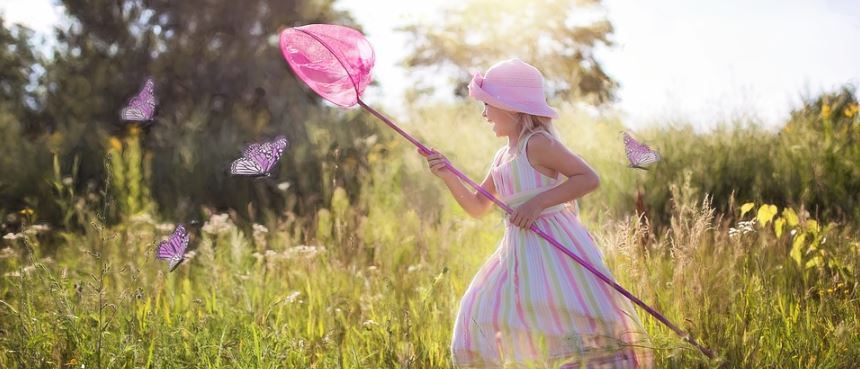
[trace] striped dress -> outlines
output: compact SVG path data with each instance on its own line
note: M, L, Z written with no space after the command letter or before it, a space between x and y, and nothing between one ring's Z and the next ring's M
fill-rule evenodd
M636 313L629 301L590 272L536 234L511 224L506 219L506 231L497 249L475 275L461 301L453 332L452 353L454 365L464 368L652 368L652 359L647 336ZM539 172L528 162L525 152L526 143L533 133L523 137L516 155L502 155L504 148L495 155L491 171L496 190L502 200L515 208L537 194L557 186L566 179L562 176L551 178ZM534 224L606 275L612 277L594 241L578 219L574 209L566 205L558 205L545 210ZM502 156L513 158L501 163Z

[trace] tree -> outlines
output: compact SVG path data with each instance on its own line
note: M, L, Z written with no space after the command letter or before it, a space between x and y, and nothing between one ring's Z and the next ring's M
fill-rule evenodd
M517 57L538 67L545 76L551 96L565 100L576 99L599 105L614 100L617 83L605 72L593 53L596 48L613 44L609 38L613 31L611 23L607 20L598 0L547 0L538 2L506 0L471 0L446 10L444 16L434 21L427 21L403 27L412 39L412 50L403 64L407 67L429 72L452 70L456 96L466 96L466 86L471 77L470 72L483 70L500 60ZM432 87L416 80L416 89L428 92Z
M144 149L142 168L160 210L171 218L188 219L204 206L221 210L236 209L252 217L261 210L311 212L329 198L320 184L326 178L322 162L329 157L332 141L352 142L352 136L365 136L375 132L371 124L341 124L324 145L309 132L310 128L330 127L350 118L347 114L327 112L317 97L292 75L278 48L277 35L285 27L314 23L336 23L354 26L349 14L333 9L333 0L229 1L105 0L62 0L67 16L57 30L58 45L44 78L46 93L44 112L46 131L58 133L48 149L61 155L65 167L76 157L80 158L79 180L100 187L105 179L104 158L113 137L122 139L129 131L127 123L119 121L119 110L140 87L147 75L154 78L159 102L156 121L141 133ZM284 133L293 144L280 163L276 177L289 182L292 201L283 199L274 180L249 181L232 178L225 171L247 143L270 138Z
M34 68L43 61L33 52L33 46L30 41L33 35L32 31L26 27L16 26L8 28L0 15L0 103L0 107L21 122L28 123L31 119L37 106L37 98L35 89L31 86L30 79L34 74Z

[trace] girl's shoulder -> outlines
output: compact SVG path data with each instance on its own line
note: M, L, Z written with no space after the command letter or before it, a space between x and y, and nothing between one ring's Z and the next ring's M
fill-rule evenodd
M565 147L558 139L548 132L540 130L532 132L527 135L522 146L522 150L523 150L530 154L534 151L541 151L539 152L550 151L560 149L565 149Z

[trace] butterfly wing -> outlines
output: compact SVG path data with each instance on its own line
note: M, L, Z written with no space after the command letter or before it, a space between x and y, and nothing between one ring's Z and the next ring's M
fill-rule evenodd
M248 146L243 152L242 157L233 161L231 165L230 172L232 175L253 176L263 176L263 169L258 161L253 158L258 156L261 149L262 145L254 143Z
M284 136L279 136L274 140L264 144L260 151L262 155L260 163L264 173L269 176L271 170L280 159L289 144Z
M189 242L189 236L184 226L180 224L169 238L160 243L157 249L156 256L158 259L167 260L169 264L169 271L172 272L178 265L184 261L184 254Z
M631 167L636 168L645 169L643 166L655 163L660 160L660 155L648 146L637 141L626 132L624 132L624 139L626 155Z
M152 120L157 103L154 92L154 81L150 78L148 78L143 87L129 102L126 107L122 109L120 114L122 120L131 121L147 121Z
M242 157L232 162L230 170L231 174L235 175L252 176L262 176L262 169L257 162L253 160L246 157Z
M271 170L280 158L289 144L285 137L279 135L275 140L261 144L253 144L247 147L243 152L243 156L235 161L231 164L231 173L234 175L257 176L269 176Z

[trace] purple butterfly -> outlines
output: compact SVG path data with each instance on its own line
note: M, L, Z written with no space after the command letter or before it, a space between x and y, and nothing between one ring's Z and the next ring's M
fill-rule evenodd
M177 268L185 259L184 255L189 241L189 236L184 226L180 224L176 228L172 235L168 239L161 242L157 248L156 257L168 261L169 272L171 272Z
M644 166L655 163L661 159L661 156L647 145L639 143L626 132L624 132L623 136L627 158L630 164L628 165L632 168L647 170Z
M130 99L126 107L122 109L120 115L122 120L129 121L152 121L157 102L154 93L154 81L148 77L143 87L137 95Z
M289 144L287 140L284 136L279 136L272 141L259 144L252 144L243 151L242 157L232 162L230 170L231 174L236 175L259 177L271 175L270 171L278 161Z

